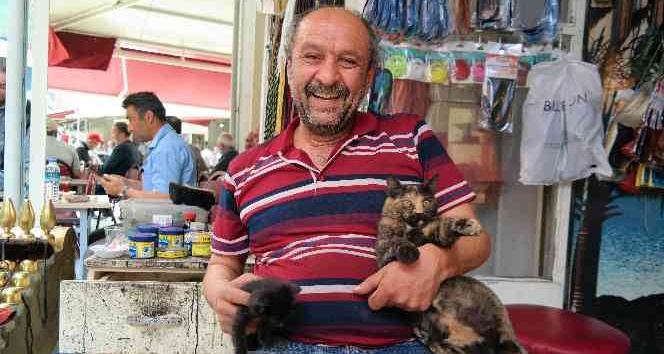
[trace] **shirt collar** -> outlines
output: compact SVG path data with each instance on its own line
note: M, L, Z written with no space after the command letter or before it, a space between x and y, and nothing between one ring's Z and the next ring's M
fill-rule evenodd
M376 130L378 127L378 119L374 114L367 112L356 112L354 118L353 127L349 136L350 139L355 139L360 136L364 135ZM293 145L293 139L296 128L300 125L300 119L296 117L293 121L289 123L285 130L278 135L270 146L269 153L274 154L279 153L277 152L286 153Z
M175 132L171 126L167 123L164 123L157 133L151 141L148 146L149 151L150 150L154 149L163 138L171 132Z

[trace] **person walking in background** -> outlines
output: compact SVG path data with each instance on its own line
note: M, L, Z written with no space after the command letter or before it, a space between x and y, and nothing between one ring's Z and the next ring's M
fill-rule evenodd
M82 142L80 146L76 149L79 159L85 163L85 167L95 167L101 165L101 161L94 151L98 147L103 143L103 139L98 132L89 132L87 136L86 141Z
M157 96L151 92L139 92L128 95L122 104L126 111L129 128L136 143L150 141L143 167L142 181L131 180L119 175L104 175L97 179L108 195L118 195L124 198L154 198L165 199L169 198L169 183L196 185L196 168L191 150L187 144L166 121L165 108Z

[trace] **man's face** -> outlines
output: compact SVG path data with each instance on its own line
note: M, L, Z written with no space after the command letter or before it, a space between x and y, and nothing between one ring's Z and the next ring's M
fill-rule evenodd
M129 105L126 109L126 116L128 123L129 130L133 135L135 142L139 143L148 141L153 138L149 135L148 123L145 118L146 117L141 117L139 113L133 105ZM150 112L146 112L145 116L146 115Z
M301 23L294 39L292 56L288 63L288 78L295 106L303 124L316 134L323 136L334 135L344 130L351 122L351 118L367 91L373 73L368 70L369 58L369 36L363 24L351 14L339 9L323 9L308 15Z
M0 71L0 105L4 106L6 98L6 73L2 71Z

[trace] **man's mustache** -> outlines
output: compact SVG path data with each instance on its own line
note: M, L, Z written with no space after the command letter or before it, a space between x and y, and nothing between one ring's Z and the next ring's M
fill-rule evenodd
M337 83L331 86L327 86L317 83L313 82L305 85L305 92L308 97L312 95L323 96L328 96L341 97L346 98L350 93L349 89L344 85L340 83Z

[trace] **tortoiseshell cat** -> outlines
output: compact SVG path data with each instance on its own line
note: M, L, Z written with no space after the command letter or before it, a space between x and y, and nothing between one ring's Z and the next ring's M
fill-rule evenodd
M460 276L448 279L442 283L428 310L417 315L415 323L415 334L435 354L526 354L518 343L505 308L496 295L484 284L470 277ZM452 246L460 236L471 236L480 234L481 226L477 220L464 218L446 218L438 216L435 194L436 177L420 185L403 185L395 178L387 177L387 194L378 228L376 255L379 268L395 260L408 264L416 261L420 255L417 247L430 243L447 248Z

